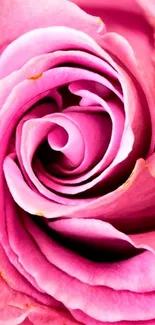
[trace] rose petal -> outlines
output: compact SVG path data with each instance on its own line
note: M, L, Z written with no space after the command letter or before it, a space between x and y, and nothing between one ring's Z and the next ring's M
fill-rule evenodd
M28 234L23 227L20 220L17 216L10 215L10 225L13 232L9 232L9 238L11 246L18 256L20 261L26 270L30 272L35 278L39 286L59 301L62 301L68 308L75 309L80 309L90 316L101 321L117 321L125 319L128 320L147 320L152 319L155 315L154 306L154 293L144 294L133 293L128 291L114 291L111 289L104 287L94 287L86 285L74 278L74 283L72 277L71 277L59 270L48 262L35 244L32 238ZM132 305L132 314L127 312ZM78 290L80 290L80 295L77 295ZM94 306L94 299L96 300L96 304ZM120 311L120 302L122 307ZM29 254L30 250L31 246L31 254Z
M0 94L0 105L3 105L5 100L6 100L8 95L16 85L25 79L29 78L29 77L38 75L43 72L58 65L68 63L68 65L75 62L80 65L84 66L86 68L93 68L101 73L106 74L107 78L111 77L117 80L118 74L108 63L95 56L85 52L76 50L77 51L58 51L51 53L40 55L31 59L19 70L12 72L11 75L7 76L0 80L1 93Z
M69 325L82 325L74 319L68 311L63 311L59 309L60 310L44 309L38 308L31 312L28 316L33 325L60 325L64 324Z
M129 68L129 66L132 73L137 79L137 81L139 81L143 91L144 92L146 97L146 101L148 104L151 117L152 129L151 142L149 154L153 153L154 147L155 132L154 129L155 118L154 107L154 102L148 90L148 86L146 82L143 78L140 73L141 71L138 66L135 60L134 52L129 44L124 38L119 35L115 33L107 33L103 39L104 47L106 49L112 54L116 56L123 64ZM139 118L138 115L138 109L137 112L135 110L135 114L133 124L133 131L137 126L137 122ZM125 82L122 81L122 86L124 90L125 93L126 91L126 86ZM144 97L140 91L138 88L139 95L139 99L140 98ZM143 108L144 102L144 98L141 101L141 105ZM149 130L149 125L148 128Z
M31 235L44 255L51 263L71 276L73 276L83 282L94 286L97 285L103 285L118 290L128 290L136 292L145 292L154 291L155 287L154 274L155 257L151 252L147 251L129 259L123 261L107 263L101 262L96 263L83 257L58 243L54 238L52 239L53 232L50 237L31 220L28 218L24 217L24 223L27 230ZM99 220L67 219L52 222L48 222L49 227L55 230L59 233L65 235L64 242L65 244L65 238L71 237L72 235L76 237L80 236L80 242L89 241L90 243L99 240L100 248L104 245L108 248L108 244L114 240L117 249L117 245L130 249L132 244L139 248L139 244L134 243L129 237L119 232L110 225ZM86 229L85 234L81 229ZM141 241L140 245L142 246L143 242ZM142 260L143 262L143 268L142 265Z
M152 61L154 48L153 32L138 5L137 2L142 6L148 18L150 18L149 21L153 22L153 9L152 2L154 5L154 0L144 0L130 1L132 0L121 1L109 0L110 1L102 0L102 2L99 0L72 0L76 3L83 9L87 12L94 15L99 15L105 23L108 32L113 32L117 33L125 38L131 45L134 51L138 65L148 85L149 85L153 96L154 92L155 83L154 85L155 76L153 60ZM132 29L131 26L131 20L132 22Z
M16 0L12 1L9 0L5 1L1 0L0 27L1 32L0 36L1 42L0 44L1 46L7 42L8 43L20 36L22 34L30 30L37 28L51 26L60 26L60 25L78 29L86 32L94 37L98 38L97 32L104 30L104 23L97 17L92 16L83 11L74 4L68 1L63 0L59 0L55 3L49 0L45 2L42 0L38 1L34 0L32 4L31 0L23 1Z
M77 320L83 324L88 325L154 325L155 320L141 321L130 321L112 322L101 322L91 317L90 317L83 312L79 310L70 310L71 313L75 318Z
M148 20L148 21L152 26L153 28L155 25L155 4L153 0L148 0L150 1L146 2L143 0L136 0L137 2L141 7L143 9L146 16Z
M11 263L8 258L12 257L10 253L8 257L0 244L0 259L1 263L0 272L0 278L8 284L11 290L13 289L14 291L19 293L21 296L21 294L25 294L30 297L31 297L31 301L35 302L37 301L43 304L50 305L48 306L52 305L53 300L45 294L42 294L31 285L32 284L25 279ZM4 296L2 300L3 302L5 301ZM1 287L1 291L3 295L3 291ZM8 298L8 293L7 296Z
M100 198L93 202L89 202L89 205L86 205L84 210L83 207L78 213L74 213L77 218L80 213L86 218L91 217L99 218L107 221L111 223L121 230L131 232L131 230L137 231L141 230L145 231L146 227L154 227L154 209L155 209L153 196L155 184L153 166L155 159L154 153L151 158L145 162L142 158L138 160L134 169L128 180L121 186L116 190ZM147 187L142 186L147 182ZM139 204L139 202L143 202L143 204Z
M0 65L0 76L1 78L6 76L10 73L20 68L30 59L39 55L64 49L81 49L89 50L94 53L96 50L101 49L97 43L90 37L84 33L71 28L63 27L57 26L59 27L52 27L36 29L25 34L21 36L10 44L4 51L1 56ZM31 45L37 43L37 47ZM109 55L104 53L105 57ZM18 61L16 59L18 55ZM7 65L9 61L9 66ZM44 42L41 41L44 39Z
M98 104L104 105L103 107L99 106L88 107L70 107L65 110L65 115L69 112L75 111L81 114L88 112L87 114L95 113L99 113L103 115L105 111L110 115L112 122L112 133L110 141L107 149L105 153L99 162L92 168L88 171L81 175L79 174L84 170L83 165L86 165L89 155L93 160L93 154L86 155L86 152L85 153L84 158L81 164L75 169L71 170L67 170L59 166L59 171L66 175L73 176L68 179L61 178L57 178L52 175L47 174L40 165L39 170L35 169L36 175L37 173L38 178L47 184L47 179L55 182L62 185L66 184L70 185L71 183L76 185L86 180L89 180L90 177L104 170L112 161L116 155L118 149L120 145L121 138L123 131L124 115L121 109L123 110L123 107L119 107L119 103L111 102L107 102L103 100L98 98L98 96L93 96L91 93L91 98L94 98ZM124 149L124 158L128 154L128 150L131 151L128 140L128 147L125 153ZM108 126L106 135L108 137L109 132L111 128L107 125ZM86 136L83 138L86 143L88 136L86 131ZM103 146L103 139L102 142L99 141L97 148L99 144ZM50 187L54 186L53 182L50 182ZM82 95L81 91L77 93ZM94 146L91 150L91 153L93 149L94 151ZM103 152L103 149L100 151ZM87 185L90 187L90 184ZM64 187L64 191L66 190ZM106 137L105 138L107 143Z
M67 130L68 136L68 141L65 147L60 149L68 159L72 159L71 158L72 151L76 141L78 141L79 145L79 149L77 152L77 159L74 155L75 162L79 164L83 158L83 154L84 148L83 138L79 129L76 124L72 121L65 115L61 113L57 114L53 114L48 116L41 119L31 119L26 122L23 127L22 135L21 140L21 156L23 163L25 169L31 180L40 192L48 198L56 202L66 203L71 204L75 204L64 198L61 198L57 195L45 188L39 181L35 175L32 169L31 164L34 153L38 146L44 138L46 136L52 132L52 128L55 124L60 126Z

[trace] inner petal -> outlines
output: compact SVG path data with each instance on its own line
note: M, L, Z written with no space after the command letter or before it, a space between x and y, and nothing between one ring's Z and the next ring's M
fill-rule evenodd
M51 177L49 174L45 175L42 171L40 172L36 171L38 178L47 184L46 177L51 188L55 189L57 191L61 189L61 193L66 193L73 194L81 191L91 187L94 181L90 182L86 185L84 184L79 187L79 182L84 180L88 180L89 177L106 168L107 166L115 156L120 144L121 135L123 131L124 121L123 107L118 105L117 103L112 102L107 103L98 96L94 94L94 99L98 100L99 104L103 105L103 107L95 106L87 108L82 107L82 111L77 106L76 110L80 117L85 112L89 115L94 114L94 116L106 116L105 111L107 111L111 117L113 125L112 126L112 133L111 133L109 146L107 148L106 152L103 151L102 144L104 137L105 133L104 122L101 129L100 127L100 132L99 136L98 141L96 136L99 131L99 127L100 124L97 125L97 132L92 133L93 127L92 125L90 135L95 136L96 144L92 149L100 148L99 153L100 151L101 157L100 155L101 160L95 161L94 167L90 169L87 173L80 174L82 171L82 164L77 168L76 173L78 170L77 176L68 179L63 177L58 179L59 178L54 177L51 169ZM91 156L92 148L88 151L88 158L95 157L95 155ZM74 108L68 108L66 111L67 114L71 113ZM65 173L70 174L71 172L75 174L75 170L65 171ZM59 165L59 170L61 170L63 176L64 174L64 170ZM88 134L85 134L84 139L89 139ZM85 160L87 160L87 154L85 150ZM88 126L82 129L87 131ZM75 186L70 187L71 184L75 184ZM110 130L110 126L106 129ZM97 178L95 182L97 184ZM101 123L101 117L100 118L100 123Z
M65 168L75 168L80 164L83 159L83 155L84 145L83 141L82 136L78 128L73 124L69 129L65 129L66 126L65 123L63 127L59 125L55 125L54 129L48 134L48 142L52 150L61 152L61 159L59 159L59 163ZM53 160L51 164L53 167ZM75 145L78 143L78 146ZM48 158L47 156L47 160L48 162Z
M89 168L96 164L102 158L108 147L111 135L112 125L110 118L107 113L97 112L87 112L89 113L82 112L78 112L78 108L74 107L65 112L65 116L67 116L79 127L75 131L79 129L82 136L84 142L85 148L84 156L82 162L77 166L73 166L78 168L75 168L69 171L76 175L79 172L85 172ZM76 133L72 133L72 138L70 139L71 145L69 148L68 144L63 148L61 150L69 159L71 161L77 159L79 156L79 137L76 136ZM69 172L61 165L56 166L58 171L63 175ZM48 169L53 176L53 164L50 165L52 166Z
M68 134L66 130L62 127L58 125L56 125L54 129L48 134L48 142L52 149L57 151L58 150L64 149L62 148L67 144L68 138Z
M55 151L60 151L62 155L60 161L62 168L76 167L83 162L83 169L84 171L93 164L95 164L104 154L108 146L111 134L111 121L107 114L89 114L69 111L64 114L60 113L54 113L46 116L46 117L38 119L33 119L26 121L22 128L21 143L21 156L23 165L29 177L38 190L47 197L53 200L53 199L60 202L60 198L55 194L51 192L43 186L45 185L52 190L55 190L55 182L53 182L47 177L36 177L32 168L32 160L37 147L46 136L51 147L51 153ZM59 188L58 191L60 195L62 187L57 184ZM51 172L53 172L54 163L51 163ZM38 180L40 179L43 184Z
M100 84L96 82L88 80L79 80L81 81L74 82L69 85L70 94L74 94L80 98L81 96L80 106L72 107L68 107L65 112L74 110L74 111L90 113L99 113L107 112L110 116L112 123L112 131L110 142L107 150L105 155L101 157L101 161L96 163L93 169L89 170L86 174L82 174L82 164L75 170L69 170L65 171L66 174L70 175L69 179L65 178L59 179L60 182L68 184L76 184L84 181L95 175L95 174L104 170L114 158L118 150L120 143L121 137L123 133L125 115L124 117L124 110L123 103L118 98L114 92L110 91L107 87ZM71 177L71 173L75 175L76 172L77 177ZM106 94L106 102L103 98ZM103 142L103 135L100 136ZM62 170L62 175L64 172L64 170ZM113 81L113 85L115 84ZM60 168L61 171L61 165Z
M49 115L48 115L43 118L33 119L26 121L22 128L21 141L21 153L22 163L25 169L25 170L31 181L35 186L38 191L48 198L57 202L71 203L72 200L68 199L60 198L60 196L54 193L43 186L34 173L32 167L32 160L35 152L39 145L51 132L57 128L57 125L61 127L61 131L65 128L65 136L68 130L68 142L61 150L68 147L69 153L71 152L69 146L71 138L71 144L73 144L73 141L78 142L79 146L79 150L78 153L81 161L83 158L84 146L83 139L76 125L68 118L61 113L54 113ZM58 127L57 131L60 136L60 130ZM51 148L51 155L54 151Z

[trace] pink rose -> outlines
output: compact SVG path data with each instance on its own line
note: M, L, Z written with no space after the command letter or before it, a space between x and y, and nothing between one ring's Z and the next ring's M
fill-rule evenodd
M0 216L0 325L127 325L155 324L155 238L155 177L155 116L153 44L153 29L155 25L155 6L153 1L80 0L76 1L86 12L73 3L66 0L26 0L1 0L0 23L0 46L1 50L0 65L0 139L1 143L0 166Z

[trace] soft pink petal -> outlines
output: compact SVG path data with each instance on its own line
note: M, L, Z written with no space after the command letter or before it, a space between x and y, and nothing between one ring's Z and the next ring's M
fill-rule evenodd
M8 156L5 160L4 165L4 171L9 188L12 195L15 201L21 208L34 215L43 216L45 216L50 218L60 213L62 215L69 213L70 209L72 210L72 207L53 202L34 191L27 185L22 175L20 170L17 166L15 162L9 157ZM15 189L14 190L14 185L16 181L17 185ZM23 194L21 197L21 190Z
M0 247L0 259L1 263L0 270L0 278L4 279L11 289L12 291L12 289L20 293L21 294L25 294L32 298L32 300L35 300L43 304L52 305L52 299L46 295L42 294L27 281L10 262L9 258L11 254L10 253L8 257L1 245Z
M7 281L12 288L22 293L25 293L36 299L38 301L44 304L51 306L57 306L60 304L47 295L44 295L43 291L39 287L33 277L25 271L21 264L16 255L11 248L8 236L8 228L10 215L14 215L14 216L18 215L14 202L8 191L5 185L4 190L4 196L5 198L4 203L5 207L1 216L1 227L0 240L4 250L6 254L1 255L2 261L2 272L1 276L5 278L5 273L7 277ZM4 272L3 273L5 264L8 269L8 273ZM18 278L20 280L15 283L14 281ZM11 267L9 261L12 263L13 267ZM17 271L14 271L14 267ZM3 205L0 206L3 208ZM20 274L22 275L20 278Z
M153 325L155 324L155 320L141 321L124 321L126 320L119 322L101 322L91 317L90 317L83 312L79 310L70 310L71 313L75 318L77 320L83 324L88 325Z
M74 325L78 323L73 320L71 316L68 311L62 309L62 308L58 309L48 308L44 305L40 305L30 297L13 290L9 287L6 279L0 278L0 324L5 325L16 325L20 324L27 325L38 325L49 324L54 325L62 324L62 322L67 322L67 324Z
M78 50L74 51L57 51L53 53L44 54L33 58L26 63L21 69L13 72L8 76L0 80L1 93L0 94L0 105L3 105L5 100L6 100L8 95L16 85L25 79L29 78L32 76L38 75L49 69L61 64L69 63L73 63L75 62L86 68L90 68L92 67L102 73L106 74L107 78L111 77L117 80L118 74L113 68L104 61L97 57L88 53L83 52Z
M40 287L59 301L63 302L67 308L76 309L80 309L90 316L101 321L117 321L125 319L130 320L147 320L151 319L155 316L154 305L154 293L144 294L133 293L128 291L117 291L104 287L97 286L93 287L83 283L74 278L74 279L61 271L47 261L37 245L36 246L31 236L28 235L23 226L20 219L10 214L10 225L12 232L9 231L9 238L12 249L16 252L21 263L28 272L30 272L35 278ZM132 314L127 312L132 305ZM94 300L95 299L96 303L94 306ZM29 253L31 247L31 255ZM76 294L80 291L80 295ZM122 307L120 310L120 302Z
M9 127L5 124L1 125L1 134L5 133L5 141L9 141L10 132L12 132L12 128L14 128L15 122L20 118L20 114L29 107L32 99L32 104L39 99L38 97L43 95L45 92L49 91L49 87L52 88L51 79L49 76L54 74L56 76L52 79L55 87L62 84L73 80L86 79L94 80L98 82L104 83L104 78L92 72L86 71L81 69L65 68L57 68L52 70L45 72L41 78L34 81L32 80L27 80L21 83L15 87L8 99L5 103L3 107L3 114L1 112L1 119L4 113L4 118L8 120ZM21 94L22 88L24 92L22 97L18 96L18 92ZM12 106L12 102L13 100L14 109L10 110L9 107ZM18 115L15 113L18 108L20 108L18 111ZM14 95L16 98L16 102L14 102ZM67 74L63 74L66 69ZM6 147L3 147L4 152L6 149ZM26 87L28 88L28 92L26 91ZM10 118L12 123L9 123ZM47 81L45 83L44 77ZM26 106L24 104L26 100ZM7 131L7 137L6 134L6 129ZM59 75L58 73L59 70Z
M62 246L46 234L28 218L24 218L24 223L26 228L33 237L43 253L51 263L71 276L73 276L83 282L94 286L97 285L103 285L118 290L129 290L135 292L147 292L155 290L154 272L155 258L151 252L147 251L124 261L108 263L100 262L96 263L80 256L76 253ZM140 243L136 243L136 238L134 238L132 242L129 237L119 232L110 225L99 220L69 219L61 220L48 223L49 227L64 235L64 238L73 238L74 240L79 239L79 243L83 243L87 242L93 245L98 244L100 251L105 248L110 249L110 243L113 250L110 254L115 254L115 248L118 248L123 250L123 247L134 252L133 245L138 247ZM140 245L144 247L145 242L141 240ZM145 280L147 277L147 283ZM104 261L104 254L103 256L102 255Z
M21 262L28 271L33 275L35 274L35 277L40 286L43 288L53 296L57 295L56 296L58 300L62 300L69 308L73 308L73 302L75 307L83 310L83 302L78 300L84 297L88 296L88 303L89 307L85 305L84 311L89 315L97 319L110 320L115 320L128 319L129 315L127 311L125 313L126 307L126 303L129 304L128 307L132 305L134 306L135 310L133 310L132 319L142 318L143 320L146 316L142 312L143 308L147 308L147 316L149 317L153 317L151 310L151 302L153 302L153 298L152 294L146 295L145 296L141 295L135 295L131 293L127 292L117 292L109 291L109 289L96 287L87 287L86 283L83 286L81 282L77 282L77 288L76 285L76 281L74 280L74 293L80 288L80 296L76 296L74 301L74 296L73 292L68 291L69 288L73 287L70 283L70 279L65 275L54 268L51 264L47 263L36 247L20 225L19 220L17 216L9 215L9 225L11 232L9 230L9 234L11 245L16 252L19 256ZM94 300L94 294L96 299L100 298L101 299L100 303L96 300L99 309L95 311L94 306L92 306L89 299ZM122 299L121 304L124 303L120 316L120 310L116 303L118 299ZM100 310L103 310L103 305L105 309L104 312L104 318L102 318L102 315L99 316L99 311ZM56 283L60 285L61 291L57 291L55 287ZM115 309L113 317L116 318L111 318L112 316L111 310L113 310L115 305ZM54 271L54 275L51 279L50 273ZM65 292L69 294L68 299L65 295ZM105 297L106 301L105 299L102 306L102 299ZM136 302L138 298L139 307L138 307ZM36 269L38 269L38 267L40 271L36 273ZM65 283L67 285L67 291L64 285ZM111 301L111 305L107 305L107 300L110 304ZM31 246L31 254L27 253L29 252ZM39 268L39 265L42 265L42 269ZM47 268L49 273L49 278L47 272ZM54 284L52 279L54 276ZM144 299L146 304L144 307ZM143 307L142 309L141 303L143 303ZM137 309L140 308L140 313ZM86 295L85 289L88 293ZM35 260L35 266L33 264ZM44 276L46 273L46 279ZM109 311L109 314L106 312Z
M37 309L30 313L29 316L28 316L33 325L74 325L82 325L82 324L75 320L68 311L64 311L60 309L59 310L38 308Z
M0 324L9 325L11 324L16 325L20 324L28 315L32 307L34 309L33 305L35 301L29 297L25 295L11 289L8 284L6 280L0 277Z
M60 37L61 41L61 46L65 47L72 46L78 46L81 44L86 50L91 49L92 52L97 52L111 63L121 74L122 86L124 83L125 106L131 109L133 105L133 110L128 112L130 124L135 114L135 120L141 121L142 125L144 121L140 118L139 120L138 115L143 116L141 110L141 105L138 104L138 101L132 101L132 106L130 104L130 96L127 96L127 91L130 86L131 81L126 81L126 74L123 73L121 68L91 39L84 34L73 30L68 31L70 37L67 44L68 45L64 44L64 39L66 35L67 29L60 30L62 29L57 27L51 28L43 30L44 29L34 31L26 34L10 45L3 54L1 60L1 69L2 75L5 67L5 75L6 73L6 67L13 68L12 66L20 67L28 59L30 59L33 55L37 55L45 52L51 50L58 49L58 42L54 41L54 37ZM33 42L39 42L40 46L30 51L25 50L33 40ZM147 126L146 121L148 120L148 116L145 116L145 122L143 126L144 130ZM141 139L141 127L136 128L136 134L139 129L139 135ZM22 58L22 61L16 59L17 53L20 53L20 58ZM41 41L42 37L46 38L46 43L43 44ZM79 40L78 45L75 41L76 37L76 33ZM13 66L7 64L8 60L12 62ZM139 144L139 138L137 135L137 141ZM143 112L147 113L148 109ZM135 63L133 61L132 68ZM51 44L51 39L54 43ZM59 35L61 31L61 36ZM64 38L63 37L63 32L64 34ZM140 106L139 108L136 106Z
M115 157L118 149L120 145L121 137L123 132L124 120L123 107L116 103L108 101L107 102L94 95L91 92L90 98L94 98L95 101L104 106L82 107L70 107L65 110L66 115L70 110L70 112L75 111L80 113L78 114L88 113L86 114L96 113L100 113L101 117L106 111L110 116L112 121L112 132L110 141L107 149L105 153L101 158L101 160L94 165L90 170L81 175L80 173L84 170L83 168L86 164L89 157L89 151L87 147L87 152L84 153L84 158L81 164L77 168L72 170L68 170L64 169L59 166L59 170L67 175L72 175L72 178L67 179L59 178L59 180L55 177L44 172L42 167L40 171L36 169L35 171L39 179L47 183L46 178L49 180L53 180L62 185L67 184L75 184L76 186L81 182L86 180L88 184L89 178L93 175L102 171L110 164ZM104 131L106 134L105 138L101 137L103 142L99 141L96 149L92 147L91 152L95 149L95 150L101 145L102 153L103 151L104 143L107 143L109 132L111 128L108 122L107 129L108 133ZM87 143L89 137L89 133L87 133L87 127L85 131L86 138L85 136L83 141ZM124 158L131 149L128 141L128 147L126 151L124 149ZM92 138L94 138L94 132L92 132ZM82 95L82 91L77 93ZM131 138L131 147L132 145L132 136ZM90 158L93 159L93 156ZM51 181L51 185L53 184ZM104 123L103 128L104 130ZM51 171L52 174L52 168Z
M152 169L153 164L148 161L146 162L141 159L137 162L133 173L127 182L121 186L115 191L91 202L79 206L69 207L55 204L39 196L29 188L23 180L14 162L9 157L6 158L4 167L6 178L13 196L20 206L33 214L37 214L41 213L46 216L50 217L59 216L67 214L72 216L73 215L79 218L84 217L86 218L91 217L98 218L109 221L119 228L128 230L135 229L144 229L149 226L154 225L154 211L155 207L154 196L153 196L155 184ZM24 195L24 201L20 194L20 192L22 187ZM139 200L143 202L143 205L139 205ZM147 187L142 186L147 181ZM130 196L130 205L128 204ZM154 155L152 159L154 163ZM15 188L13 184L17 184ZM51 211L51 205L52 207L52 214ZM32 199L30 202L30 196Z
M44 0L34 0L33 2L30 0L25 1L15 0L12 1L8 0L1 0L0 25L0 38L1 40L0 45L4 46L22 34L28 31L36 28L52 26L60 26L60 25L78 29L84 31L92 36L97 38L99 33L104 29L104 25L102 21L99 20L99 17L94 17L88 14L81 10L77 6L70 2L65 0L57 0L56 2L53 0L44 2Z
M59 27L52 27L36 29L29 32L21 36L9 45L4 51L1 56L0 65L0 77L8 76L7 75L17 69L21 68L26 62L34 57L39 55L64 49L87 49L94 53L96 50L101 49L97 43L90 37L84 33L71 28L58 26ZM109 54L104 53L106 58ZM37 47L32 45L37 43ZM16 59L18 55L18 61ZM42 41L44 38L44 42Z
M5 325L16 325L21 324L26 317L27 317L28 313L21 309L18 309L18 307L5 306L5 308L1 309L0 307L0 324Z
M84 146L83 138L79 129L75 123L69 118L65 115L61 113L57 114L57 113L53 114L43 118L39 119L31 119L25 122L21 136L21 156L23 163L25 169L31 180L42 194L49 199L51 199L56 202L60 202L65 204L76 204L73 202L71 203L70 200L63 198L59 198L59 196L46 189L37 178L34 173L31 166L33 155L38 146L44 138L45 136L47 137L49 133L52 137L52 129L54 130L55 125L60 126L65 129L68 136L68 140L65 146L59 150L67 157L65 158L69 159L73 164L72 157L72 152L77 140L79 144L79 149L77 152L77 156L74 155L74 163L79 164L83 158Z

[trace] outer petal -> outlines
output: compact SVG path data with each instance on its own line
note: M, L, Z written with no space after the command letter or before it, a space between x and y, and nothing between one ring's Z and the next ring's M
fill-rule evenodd
M155 136L154 131L155 116L154 109L154 101L152 97L150 95L148 85L148 80L143 78L145 76L140 74L140 70L137 64L138 60L135 60L135 57L134 52L128 42L121 36L115 33L107 33L103 38L103 45L106 50L113 55L123 63L126 67L130 68L131 73L139 80L143 90L145 93L147 102L149 103L149 108L151 117L152 125L152 131L153 129L152 135L151 152L153 148L154 150L154 140ZM135 124L137 125L138 118L135 115ZM143 108L144 104L144 99L142 99L141 105ZM141 99L143 94L139 94L139 98ZM147 71L147 67L145 67L145 71ZM125 83L123 80L123 88Z
M40 305L34 300L28 296L25 295L11 289L6 281L2 278L0 278L0 325L16 325L20 324L27 325L62 325L60 324L76 325L78 324L72 317L68 311L64 309L49 308L44 305Z
M8 231L10 244L12 248L17 255L22 265L26 269L34 276L40 287L41 287L52 296L56 298L58 301L62 301L70 309L80 309L88 315L101 321L117 321L125 319L130 320L148 320L155 317L155 313L153 304L155 299L154 293L141 294L124 291L117 291L104 287L88 285L79 281L75 278L71 277L53 265L48 261L35 243L33 238L29 234L23 226L20 219L10 215L7 216L10 218L10 222ZM132 306L132 313L129 315L128 311L130 306ZM93 303L95 298L96 304ZM120 303L122 307L120 311ZM143 305L145 309L141 309ZM80 294L76 293L80 292Z
M72 315L79 321L83 323L81 324L88 325L153 325L155 324L155 320L154 319L146 321L130 321L112 322L101 322L95 319L90 317L84 313L79 310L71 310Z
M105 23L108 32L116 32L121 35L125 37L129 42L133 48L141 70L144 76L148 82L153 92L154 86L154 68L152 60L153 48L154 48L153 41L153 32L147 21L144 17L138 5L135 0L118 1L112 0L107 1L105 0L72 0L77 4L83 9L87 12L94 15L99 15ZM141 3L143 7L148 9L150 9L146 11L152 11L151 3L154 5L154 0L151 1L147 0L137 0Z
M155 4L154 0L147 0L149 1L141 0L137 0L137 2L140 6L141 7L148 22L153 28L154 46L155 48ZM153 51L153 63L155 63L155 51Z
M37 325L76 325L80 324L82 325L80 321L80 323L75 320L69 313L70 312L64 312L61 310L59 310L45 309L38 308L28 315L28 319L31 321L30 324ZM22 325L29 325L29 323L27 324L28 323L24 324Z
M10 290L17 292L17 291L21 294L25 294L29 296L34 300L34 299L38 301L39 303L49 305L47 306L52 306L53 304L53 299L47 295L41 293L28 282L18 271L11 263L8 258L4 250L0 244L0 279L3 279L7 284L10 288ZM0 291L3 291L1 287Z
M9 324L15 325L20 324L28 315L31 308L33 308L32 306L34 302L31 298L25 295L11 289L5 279L1 278L0 279L0 324L3 325L11 325Z
M99 220L91 219L60 219L50 223L50 227L58 232L53 237L48 235L42 230L30 219L24 217L24 223L27 230L34 239L40 249L49 261L58 268L69 275L78 279L79 280L92 286L106 286L114 289L115 290L129 290L135 292L150 292L155 290L154 268L155 262L155 258L154 253L147 251L140 253L140 247L144 246L143 239L144 235L138 243L138 238L130 238L126 235L118 231L109 224ZM110 247L113 247L113 252L110 253L113 260L119 249L123 252L123 248L131 252L139 251L140 254L129 259L118 262L113 262L109 263L105 262L99 262L97 263L88 259L89 252L96 257L100 257L101 261L105 260L109 252ZM146 248L151 251L151 246ZM66 247L72 247L72 251ZM80 250L81 247L81 254L77 254ZM61 241L60 245L57 240ZM52 231L50 235L54 235ZM93 251L97 248L94 254ZM86 254L87 258L83 257ZM57 236L59 232L61 235ZM145 280L147 277L147 283Z
M41 27L53 26L57 26L61 25L70 27L78 29L84 31L89 34L95 37L99 37L98 33L104 28L104 24L98 17L94 17L86 13L79 8L74 4L66 0L56 0L58 1L50 0L45 1L43 0L32 0L34 1L28 0L23 1L17 0L1 0L0 7L1 7L0 16L0 51L2 51L5 47L9 43L14 39L18 37L22 34L30 30Z

